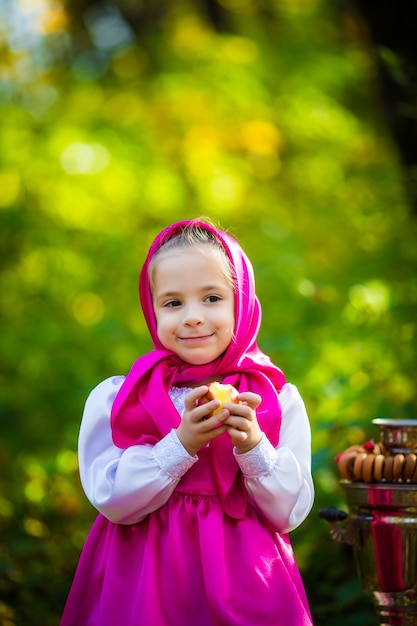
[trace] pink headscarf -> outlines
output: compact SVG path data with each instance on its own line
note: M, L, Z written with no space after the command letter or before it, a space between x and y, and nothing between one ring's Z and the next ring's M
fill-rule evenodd
M285 381L284 375L258 347L256 342L261 320L261 308L255 293L255 285L252 265L240 246L233 237L202 222L194 221L178 222L167 227L157 236L150 248L140 275L139 288L141 304L155 349L136 360L120 389L113 404L111 416L112 434L115 445L124 449L134 444L155 443L180 424L180 418L167 393L173 384L195 386L215 377L224 378L223 382L232 384L241 392L249 390L259 394L263 400L257 411L258 423L273 445L277 445L281 420L281 408L278 395ZM148 273L149 263L162 244L191 224L194 224L214 234L223 246L235 272L235 318L234 339L223 354L212 362L201 365L191 365L183 361L174 353L165 349L158 338ZM224 510L233 517L243 517L246 505L245 490L240 488L241 477L238 465L233 456L230 437L225 433L210 442L212 468Z

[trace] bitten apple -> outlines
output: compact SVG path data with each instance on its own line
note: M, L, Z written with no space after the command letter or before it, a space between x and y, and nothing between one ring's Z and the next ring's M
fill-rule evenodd
M221 411L225 404L229 404L231 403L238 404L239 402L237 398L239 392L230 384L224 384L217 382L213 382L208 385L208 392L203 396L199 399L198 404L199 406L208 402L212 400L217 400L221 402L220 406L211 413L214 415Z

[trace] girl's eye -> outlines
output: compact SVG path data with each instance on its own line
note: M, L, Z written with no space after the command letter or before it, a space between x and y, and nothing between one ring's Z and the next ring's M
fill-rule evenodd
M219 296L215 295L209 295L208 297L207 295L206 301L213 303L221 300L221 298Z
M163 306L169 308L176 307L181 305L181 302L178 300L174 300L166 302Z

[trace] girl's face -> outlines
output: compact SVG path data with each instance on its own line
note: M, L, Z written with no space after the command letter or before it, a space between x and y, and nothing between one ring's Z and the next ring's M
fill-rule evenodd
M234 324L234 296L233 289L225 273L225 263L220 256L208 246L203 246L197 249L187 248L171 250L161 254L154 266L152 274L152 289L153 305L156 318L158 338L165 348L177 354L182 360L194 365L206 364L216 359L227 349L233 336Z

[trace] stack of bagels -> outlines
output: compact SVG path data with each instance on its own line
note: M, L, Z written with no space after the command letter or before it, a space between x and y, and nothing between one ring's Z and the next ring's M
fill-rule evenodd
M351 446L339 454L335 459L342 478L347 480L356 482L377 483L381 482L394 483L417 483L417 456L412 452L391 454L383 442L376 444L371 440L362 445L355 445Z

